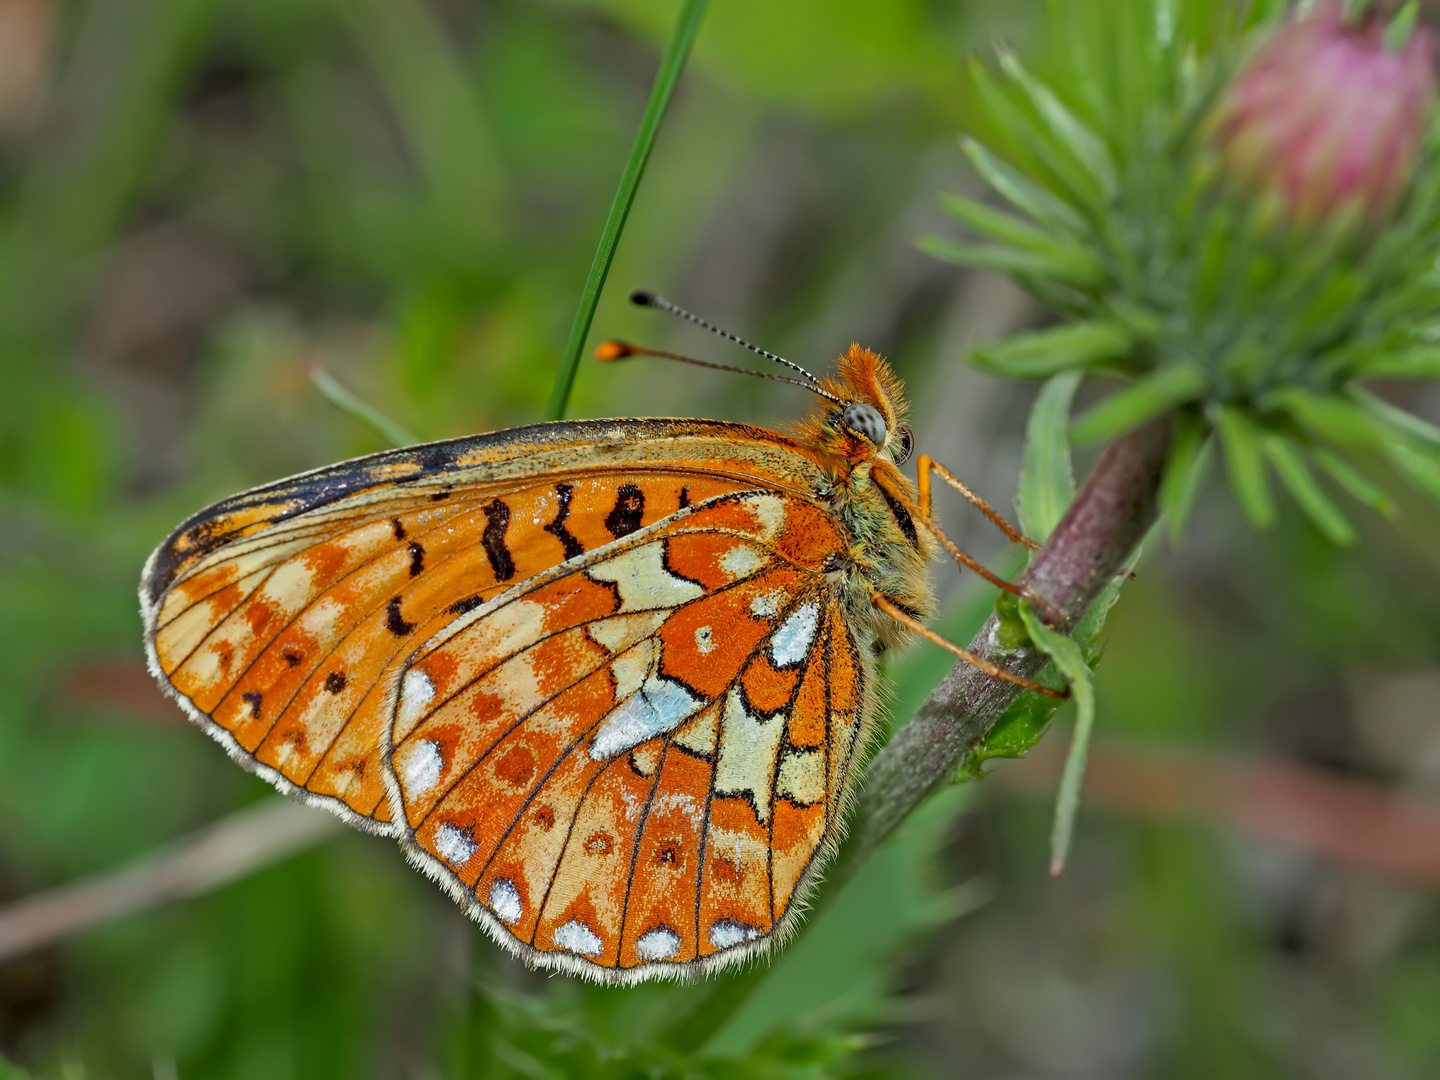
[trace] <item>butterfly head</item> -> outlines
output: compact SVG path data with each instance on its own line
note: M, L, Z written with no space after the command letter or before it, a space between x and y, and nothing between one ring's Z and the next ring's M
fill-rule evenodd
M854 343L841 357L837 375L819 381L827 399L802 427L800 439L825 456L842 459L853 467L868 462L884 461L894 465L904 464L913 451L913 436L903 421L907 410L900 381L882 357Z

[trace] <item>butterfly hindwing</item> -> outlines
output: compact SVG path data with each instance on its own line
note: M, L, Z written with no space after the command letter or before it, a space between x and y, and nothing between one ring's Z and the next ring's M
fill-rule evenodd
M564 963L626 982L663 968L676 973L725 962L765 944L782 927L816 853L837 828L839 803L831 784L830 732L858 729L863 693L859 666L831 665L829 654L854 651L825 571L846 544L834 522L815 504L769 491L717 495L509 590L455 621L412 654L401 675L391 732L390 780L402 845L503 941L534 961Z
M193 716L239 760L286 791L326 806L372 832L393 832L380 767L380 741L389 714L395 673L413 649L464 613L511 586L628 535L698 500L774 477L722 425L643 422L551 425L381 455L293 478L225 501L185 522L152 556L142 581L141 596L151 668ZM717 446L741 446L727 456Z

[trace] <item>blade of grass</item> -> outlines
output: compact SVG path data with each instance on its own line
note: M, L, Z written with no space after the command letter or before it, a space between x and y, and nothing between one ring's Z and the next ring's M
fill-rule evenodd
M557 420L563 418L598 301L609 271L617 246L658 133L706 9L709 0L686 0L656 76L645 111L604 227L577 309L547 409L547 420Z
M309 376L313 385L324 398L339 409L368 426L388 441L392 446L399 447L414 445L423 441L407 429L350 391L319 366L310 366Z

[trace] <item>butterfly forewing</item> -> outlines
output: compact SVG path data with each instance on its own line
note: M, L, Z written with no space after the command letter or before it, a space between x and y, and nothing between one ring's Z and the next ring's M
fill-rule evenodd
M391 778L403 841L416 859L512 944L531 957L566 956L623 974L723 960L769 939L791 909L799 880L837 818L828 791L824 736L831 726L826 649L850 646L833 640L835 607L824 569L847 544L837 526L812 503L776 493L751 491L701 501L631 536L521 584L454 622L411 656L401 677L392 730ZM858 705L858 684L843 691Z
M225 501L189 520L151 557L141 589L152 666L198 720L238 758L286 790L305 794L365 828L388 833L390 814L379 767L379 744L390 709L393 674L413 648L466 611L513 584L631 533L699 499L752 485L757 468L738 456L734 478L700 473L687 459L717 460L709 444L722 426L640 424L560 425L395 453L312 473ZM607 455L595 447L599 433L619 441ZM657 453L656 427L667 436L668 454ZM649 458L667 460L668 471L644 467ZM543 473L546 463L570 466L565 472ZM684 451L687 435L699 444L691 456ZM573 443L585 444L588 452L577 461Z

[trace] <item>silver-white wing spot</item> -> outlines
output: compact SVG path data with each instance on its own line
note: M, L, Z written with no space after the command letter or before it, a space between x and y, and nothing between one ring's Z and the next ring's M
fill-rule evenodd
M771 657L776 667L783 668L802 660L808 653L817 626L819 607L816 601L808 601L795 609L774 633L770 646Z
M766 565L768 558L758 549L745 543L738 543L719 558L719 567L733 580L747 577Z
M436 829L434 844L437 851L454 866L462 866L470 860L478 849L478 845L473 839L469 832L445 822Z
M774 495L757 495L746 500L760 522L762 540L772 541L784 525L786 513L783 499Z
M697 650L701 655L706 655L713 651L716 646L713 640L713 632L711 627L707 625L696 628L695 639Z
M677 954L681 945L681 938L674 932L662 926L642 934L636 941L636 953L641 959L650 961L667 959Z
M656 541L639 547L593 566L587 571L592 579L614 582L621 596L620 613L661 608L673 608L704 596L704 588L695 582L674 575L664 567L664 541Z
M782 590L773 590L755 597L750 604L750 612L757 617L764 618L773 618L778 614L787 594Z
M428 740L417 740L402 747L399 753L404 755L398 773L408 799L417 799L432 789L438 780L444 767L444 759L439 747L435 742Z
M523 912L523 904L512 881L500 877L494 881L490 889L488 905L499 918L508 924L512 924L517 921Z
M722 919L711 925L709 932L709 939L712 946L720 949L733 947L755 939L759 934L759 929L730 919Z
M592 956L598 955L602 948L601 939L584 923L578 920L573 920L558 928L554 934L554 941L557 946L568 951L583 955Z
M705 702L694 697L677 683L652 675L642 688L627 699L604 719L592 742L589 753L593 760L603 760L614 756L658 735L671 731L700 709Z
M423 716L435 693L434 684L424 671L417 669L411 669L406 674L402 682L401 691L396 713L394 738L398 741L410 732Z

